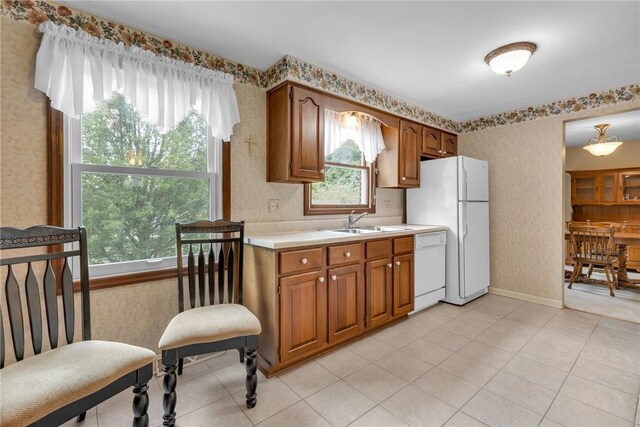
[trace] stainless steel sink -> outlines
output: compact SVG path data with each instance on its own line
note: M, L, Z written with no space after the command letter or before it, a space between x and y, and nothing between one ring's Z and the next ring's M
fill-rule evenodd
M371 226L362 226L364 227L338 229L336 230L331 230L329 231L351 234L365 234L385 232L403 231L410 230L410 228L398 227Z
M329 230L329 231L342 233L353 234L364 234L377 233L383 231L381 230L377 230L373 228L349 228L351 229L344 228L346 229Z

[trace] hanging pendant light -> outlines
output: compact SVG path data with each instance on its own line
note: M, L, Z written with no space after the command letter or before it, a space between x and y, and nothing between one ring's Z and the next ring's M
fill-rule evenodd
M524 67L537 48L536 44L529 42L515 42L495 49L488 54L486 56L484 60L495 73L509 76L514 72Z
M583 148L595 156L605 156L611 154L622 144L622 141L618 141L616 136L614 136L607 138L605 134L606 130L610 127L610 124L601 124L593 126L598 133L598 136L590 139L588 145L584 146Z

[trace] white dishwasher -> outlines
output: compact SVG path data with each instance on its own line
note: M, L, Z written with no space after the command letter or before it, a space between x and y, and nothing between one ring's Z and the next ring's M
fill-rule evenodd
M414 262L414 292L415 296L414 309L413 313L435 304L439 301L445 299L445 270L446 266L445 262L446 250L446 231L426 233L415 235Z

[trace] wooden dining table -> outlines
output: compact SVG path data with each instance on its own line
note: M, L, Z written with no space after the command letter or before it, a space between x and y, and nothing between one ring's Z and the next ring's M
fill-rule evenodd
M618 275L617 275L619 286L630 288L636 290L640 290L640 280L633 280L629 278L626 266L627 256L627 246L640 246L640 233L622 231L614 233L613 242L616 246L618 250ZM570 241L570 233L565 231L565 239Z

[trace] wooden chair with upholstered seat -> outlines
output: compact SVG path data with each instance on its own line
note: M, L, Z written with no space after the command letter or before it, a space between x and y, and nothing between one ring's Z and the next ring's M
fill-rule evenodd
M601 228L614 228L615 232L625 231L627 226L626 221L622 223L614 222L592 222L591 220L587 220L586 226L590 227ZM591 278L593 271L594 267L593 263L588 266L587 277ZM617 253L617 248L614 246L613 251ZM614 268L618 268L617 261L614 265ZM616 288L618 287L616 281Z
M40 425L44 426L59 425L77 416L79 421L83 420L87 410L128 388L133 386L133 426L148 426L148 406L147 383L152 377L155 353L147 349L120 343L91 340L87 240L85 228L67 229L49 226L39 226L26 229L0 227L0 250L11 250L8 257L3 256L0 260L4 285L3 305L0 309L0 426ZM74 342L76 320L72 268L72 257L79 257L80 309L78 322L81 326L81 341ZM11 363L6 366L4 331L2 318L6 315L13 348ZM64 321L64 341L59 339L59 324ZM60 314L57 290L61 291L62 312ZM25 322L30 330L25 331Z
M587 283L603 283L602 281L596 280L582 275L583 266L588 265L603 268L605 272L607 285L611 296L615 296L614 289L617 285L617 277L614 269L614 265L617 261L617 256L613 239L615 232L615 227L576 226L570 223L568 226L572 248L574 264L573 272L570 278L568 288L571 289L574 283L579 281Z
M242 303L243 246L244 232L244 222L200 221L188 224L176 224L178 291L178 314L171 320L159 342L164 367L163 426L175 425L177 398L176 391L177 377L176 372L179 359L224 350L243 349L246 357L246 404L250 409L256 405L258 335L261 331L260 321ZM183 256L187 257L187 284L184 283ZM188 299L188 308L185 303L185 292Z

